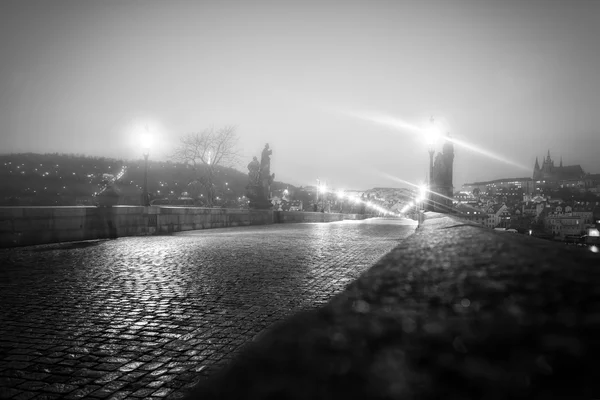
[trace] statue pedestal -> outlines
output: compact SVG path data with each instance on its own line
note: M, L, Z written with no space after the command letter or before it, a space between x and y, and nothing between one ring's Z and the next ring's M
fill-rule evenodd
M273 206L270 200L266 197L265 191L263 187L259 185L249 185L247 188L247 196L249 199L249 209L272 209Z
M102 195L102 194L96 197L97 201L97 206L102 207L111 207L117 205L119 201L119 196L117 195Z
M265 199L263 200L250 200L249 204L249 208L252 209L259 209L263 210L268 209L272 209L273 206L270 200Z
M96 196L96 205L100 207L111 207L117 205L119 201L119 193L114 186L108 186Z

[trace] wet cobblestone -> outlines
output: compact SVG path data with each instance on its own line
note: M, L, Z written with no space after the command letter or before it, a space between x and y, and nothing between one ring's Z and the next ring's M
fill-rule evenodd
M208 376L231 360L242 346L272 324L296 311L316 307L328 301L414 230L414 226L404 226L392 221L369 220L324 224L298 224L232 228L185 232L170 236L136 237L90 243L49 245L0 250L0 398L22 399L85 398L109 399L177 398L202 377Z

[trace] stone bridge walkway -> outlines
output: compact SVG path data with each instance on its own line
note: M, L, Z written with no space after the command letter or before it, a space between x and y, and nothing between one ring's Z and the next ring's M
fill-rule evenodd
M121 238L116 240L40 246L0 250L0 398L16 399L95 398L102 399L177 398L204 376L208 376L228 362L240 348L268 326L298 310L313 308L325 303L414 230L414 225L406 225L401 220L375 220L322 224L292 224L193 231L167 236Z

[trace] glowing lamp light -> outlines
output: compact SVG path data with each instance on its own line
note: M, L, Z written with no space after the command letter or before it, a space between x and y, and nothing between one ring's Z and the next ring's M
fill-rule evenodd
M591 228L590 230L589 228L588 236L593 237L600 237L600 231L596 228Z
M321 193L325 193L327 189L326 186L327 185L320 185L319 188L319 192Z
M148 127L149 126L145 126L143 130L142 128L139 133L139 142L142 149L144 155L146 156L150 153L150 149L152 146L153 142L153 138Z
M441 137L441 129L435 121L431 121L431 122L425 130L423 130L423 138L425 142L428 146L433 147Z
M344 192L345 191L342 190L338 191L337 196L341 198L344 198L345 196Z

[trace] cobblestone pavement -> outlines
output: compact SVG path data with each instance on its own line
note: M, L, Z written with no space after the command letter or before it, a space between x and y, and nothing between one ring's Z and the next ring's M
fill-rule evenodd
M0 251L0 398L23 399L87 398L102 399L177 398L201 379L227 363L241 347L268 326L298 310L311 308L325 303L414 230L414 225L405 225L401 220L374 220L322 224L286 224L184 232L168 236L134 237L113 240L37 246Z

